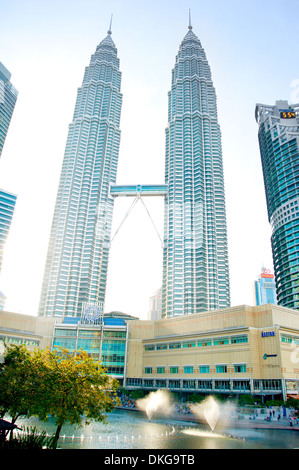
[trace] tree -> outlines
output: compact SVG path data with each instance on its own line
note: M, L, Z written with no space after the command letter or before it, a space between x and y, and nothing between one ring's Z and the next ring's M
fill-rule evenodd
M87 423L91 420L106 422L106 413L111 412L119 401L116 395L116 391L118 386L118 382L107 375L101 365L95 361L85 352L81 351L75 356L67 350L56 351L52 352L48 350L41 351L37 350L35 354L42 374L39 392L41 398L35 404L34 415L39 417L43 421L47 421L49 414L53 417L57 426L55 437L54 447L56 447L62 426L67 422L71 424L81 425L83 420Z
M49 349L30 352L23 346L13 346L8 349L5 357L5 361L0 374L0 409L13 417L14 421L20 416L35 416L44 421L48 421L49 417L53 418L57 427L54 440L53 447L56 448L62 426L67 422L71 424L81 425L84 420L87 424L91 419L98 421L106 422L106 413L112 411L119 400L116 396L118 382L107 375L101 364L95 361L85 352L81 351L75 355L67 350L51 351ZM4 388L9 384L8 391Z
M30 405L32 402L32 396L34 391L30 385L29 377L31 370L30 364L31 360L30 354L25 345L12 345L6 349L4 364L0 364L0 416L2 419L6 413L10 415L12 424L14 424L19 417L25 417L30 416Z

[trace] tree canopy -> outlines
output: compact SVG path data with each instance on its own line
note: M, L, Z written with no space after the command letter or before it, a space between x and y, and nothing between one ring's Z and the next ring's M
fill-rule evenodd
M9 414L14 422L21 416L27 417L34 416L45 422L51 417L57 426L54 447L56 447L62 426L66 423L80 425L84 422L88 423L92 420L106 422L106 413L112 411L119 402L116 393L118 382L107 375L105 370L100 363L94 360L85 351L79 351L76 355L64 349L53 351L48 349L29 352L25 346L13 345L8 348L5 355L5 361L0 370L0 415Z

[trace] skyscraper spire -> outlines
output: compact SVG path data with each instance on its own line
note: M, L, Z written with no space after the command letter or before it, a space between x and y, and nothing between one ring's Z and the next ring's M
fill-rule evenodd
M111 14L110 26L108 32L107 32L110 36L112 33L112 22L113 14Z
M191 9L189 9L189 24L188 29L192 30L191 19Z

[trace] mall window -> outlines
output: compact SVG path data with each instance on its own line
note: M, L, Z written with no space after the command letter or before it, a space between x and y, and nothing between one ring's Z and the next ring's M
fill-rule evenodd
M144 373L147 374L152 374L152 367L145 367Z
M246 335L240 335L242 336L231 337L231 344L243 343L247 343L248 341L248 336Z
M194 342L185 342L187 343L183 343L182 346L184 348L191 348L196 346L196 343Z
M199 365L199 373L208 373L210 372L210 368L209 365Z
M227 373L227 365L216 365L216 373Z
M179 343L170 343L169 345L169 349L177 349L181 348L181 344Z
M71 336L72 337L76 337L77 335L77 330L75 329L55 329L55 336L63 336L67 337Z
M155 346L153 345L145 345L144 348L145 351L151 351L155 350Z
M287 336L283 336L282 334L281 338L281 342L290 343L292 343L292 337Z
M222 338L217 338L213 340L213 344L216 345L222 345L229 344L229 339L228 337L224 337Z
M193 366L184 366L184 373L187 374L193 374Z
M177 366L171 366L169 369L170 374L177 374L179 371L179 367Z
M246 364L234 364L234 371L235 373L239 373L246 372Z
M167 344L163 343L165 344L157 344L156 346L156 350L166 350L167 348Z
M203 340L197 343L198 347L203 347L210 346L212 345L212 341L209 339L205 340Z
M157 374L165 374L165 367L157 367Z

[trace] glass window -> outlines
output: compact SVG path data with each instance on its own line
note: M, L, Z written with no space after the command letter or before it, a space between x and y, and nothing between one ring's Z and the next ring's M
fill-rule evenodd
M177 374L179 371L179 367L177 366L171 366L170 369L170 373L173 374Z
M152 374L152 367L145 367L145 374Z
M183 348L191 348L196 346L196 343L194 342L187 342L182 344Z
M227 373L227 365L216 365L216 373Z
M155 350L155 346L153 345L145 345L144 348L145 351L151 351Z
M243 335L241 336L231 337L231 344L242 343L247 343L248 341L248 337L247 335Z
M184 373L189 374L193 374L193 366L184 366Z
M169 349L179 349L181 346L181 344L179 343L170 343L169 345Z
M205 340L200 341L197 343L198 347L200 347L211 346L212 345L212 341L209 339L207 339Z
M166 350L167 348L167 344L157 344L156 347L157 350Z
M60 329L56 328L55 331L55 337L60 336L69 336L76 337L77 333L76 329Z
M287 343L292 343L292 337L286 336L281 336L281 341Z
M210 371L209 365L200 365L199 368L199 373L209 373Z
M62 348L72 350L74 350L76 346L76 338L54 338L53 347L55 348Z
M126 332L124 331L105 331L103 332L104 338L112 337L119 338L125 338L126 336Z
M235 364L234 367L234 371L235 373L239 373L246 372L246 364Z
M216 345L220 345L229 344L229 339L228 337L224 337L222 338L217 338L213 340L213 344Z
M157 374L165 374L165 367L157 367Z

